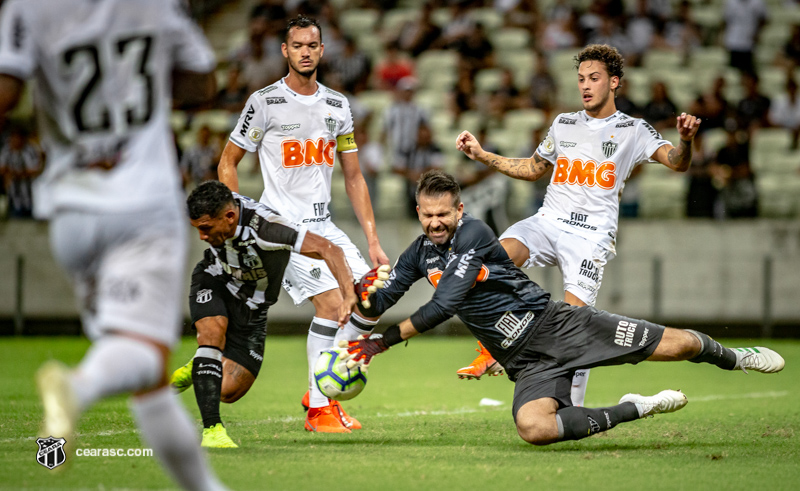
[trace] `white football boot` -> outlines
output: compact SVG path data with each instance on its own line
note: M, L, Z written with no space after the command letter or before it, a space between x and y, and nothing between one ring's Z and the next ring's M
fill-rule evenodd
M736 365L734 369L740 369L746 373L748 369L763 373L773 373L781 371L785 365L784 359L776 352L770 349L763 347L749 347L745 348L732 348L737 357Z
M42 365L36 376L38 387L44 410L44 419L40 436L46 437L50 436L67 439L68 444L72 442L73 435L79 414L77 403L70 381L70 370L60 362L52 360Z
M650 417L660 413L667 413L674 412L684 407L688 402L687 398L681 391L669 390L664 390L653 396L643 396L640 394L626 394L620 399L619 404L629 402L634 403L639 413L640 418Z

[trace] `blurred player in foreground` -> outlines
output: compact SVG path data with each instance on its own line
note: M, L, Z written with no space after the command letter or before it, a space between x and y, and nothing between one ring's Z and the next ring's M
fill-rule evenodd
M225 148L218 169L219 179L235 192L239 191L237 167L246 152L258 152L265 188L260 201L290 220L308 226L309 230L326 238L343 249L354 276L358 278L371 270L354 244L332 221L329 209L334 156L338 155L344 177L346 191L368 242L370 259L374 267L390 263L379 243L371 201L359 164L352 115L347 97L316 82L317 68L324 51L320 26L315 19L299 16L288 23L282 50L290 71L285 78L251 95ZM307 353L309 372L309 391L301 402L309 409L305 424L307 431L332 432L361 428L361 424L324 396L313 381L313 370L320 353L342 339L350 340L371 332L377 320L364 317L354 312L349 322L339 330L337 326L337 310L342 301L336 280L324 261L292 253L282 284L298 306L310 299L316 310L308 332Z
M616 110L615 94L621 83L624 60L616 48L606 45L588 45L574 59L584 111L561 114L555 118L547 136L530 158L512 159L484 151L474 136L466 131L458 136L456 146L470 158L513 178L534 182L555 165L543 205L535 215L514 224L501 235L500 242L517 267L558 266L562 273L565 303L578 306L594 306L601 283L605 264L615 256L620 197L626 181L637 165L648 162L658 162L677 172L685 172L691 164L692 143L701 120L684 113L676 118L680 141L676 148L643 119L631 117ZM485 372L491 374L503 371L502 367L485 351L469 366L458 370L459 377L479 378ZM572 383L572 400L574 405L583 405L589 370L578 370Z
M425 277L436 289L432 299L400 324L388 327L383 334L349 342L350 365L369 364L372 357L405 340L431 329L454 315L458 316L476 337L505 368L510 379L516 383L513 405L513 413L519 435L530 444L544 445L560 441L580 439L610 429L620 423L681 409L688 401L680 391L666 390L648 397L633 393L623 396L618 405L604 408L574 407L570 397L570 386L574 370L645 361L688 361L712 364L726 370L751 370L767 373L783 370L784 359L768 348L725 348L705 334L696 331L675 329L598 310L589 306L578 307L550 300L550 296L513 264L496 237L485 223L464 214L458 184L451 176L439 171L430 171L421 178L417 192L418 212L424 233L400 256L383 289L369 296L372 308L367 310L368 315L380 315L397 302L414 282Z
M191 317L197 330L198 349L188 369L191 375L189 383L178 388L182 390L193 384L204 427L202 445L207 447L232 448L238 447L229 437L220 417L220 402L233 403L246 394L256 379L263 361L268 309L278 300L282 278L292 252L324 261L336 278L344 300L338 310L337 325L345 325L357 301L352 276L342 249L321 236L308 231L306 226L292 223L264 205L234 193L219 181L206 181L193 190L187 200L190 222L198 231L201 239L210 245L192 275L190 302Z
M66 439L68 448L75 446L72 434L80 414L105 397L132 392L131 409L145 441L152 447L157 458L181 486L190 489L223 489L221 484L208 468L192 423L167 384L166 366L169 353L179 337L187 240L181 186L168 119L173 84L186 103L205 101L214 96L214 58L208 42L177 0L104 1L78 0L11 0L4 3L0 23L0 93L0 118L17 103L25 79L34 78L40 127L49 162L34 190L34 211L37 217L50 219L50 237L54 255L73 280L85 332L94 343L74 372L55 361L42 366L37 378L45 412L43 435Z

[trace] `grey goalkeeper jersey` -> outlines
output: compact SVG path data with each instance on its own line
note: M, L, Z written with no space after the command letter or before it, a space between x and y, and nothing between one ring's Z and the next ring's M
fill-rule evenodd
M484 222L465 214L450 242L442 246L435 246L423 233L400 256L384 288L371 295L372 307L366 314L371 316L381 314L397 302L418 279L426 278L436 290L431 300L416 311L410 318L414 326L420 333L430 329L455 315L462 320L472 333L502 365L520 350L526 337L532 333L539 317L549 304L550 295L514 265L492 231Z

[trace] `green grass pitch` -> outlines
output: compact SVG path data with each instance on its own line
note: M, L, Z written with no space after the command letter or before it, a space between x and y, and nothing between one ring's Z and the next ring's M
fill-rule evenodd
M689 406L678 412L622 425L609 432L579 441L540 447L529 446L516 435L510 411L514 385L503 376L468 382L456 378L454 371L472 360L474 339L426 335L375 358L365 391L344 406L363 423L364 429L344 436L305 433L300 399L306 389L305 337L268 337L263 371L248 395L234 405L222 405L222 416L239 449L215 449L207 453L216 472L233 489L339 490L375 489L488 490L527 489L766 489L800 489L800 341L763 341L784 355L788 365L782 373L770 375L725 372L714 367L687 363L653 363L592 370L587 397L587 406L612 405L627 391L651 394L666 388L682 389L688 396ZM37 464L35 436L42 411L32 382L36 368L50 357L74 364L81 358L89 342L75 338L0 339L0 489L170 489L175 487L152 458L71 457L62 473L49 470ZM73 448L142 448L124 397L101 402L82 417ZM171 369L183 364L195 351L195 340L186 337L171 362ZM193 390L180 396L202 431ZM504 402L498 407L480 407L482 397ZM755 345L754 341L731 340L726 346Z

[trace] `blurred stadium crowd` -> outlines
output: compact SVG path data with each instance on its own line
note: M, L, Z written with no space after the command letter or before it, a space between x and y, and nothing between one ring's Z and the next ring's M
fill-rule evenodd
M216 176L216 162L249 94L279 79L288 72L280 49L286 20L300 12L320 20L325 50L319 81L351 98L361 165L380 217L399 217L413 213L413 197L408 194L420 173L431 168L442 167L461 179L466 207L501 232L513 220L528 215L539 206L549 177L534 184L510 180L469 161L455 150L455 137L461 130L471 130L487 149L514 157L530 157L557 113L581 109L573 57L586 43L605 43L617 47L626 58L625 75L615 103L621 111L647 120L670 140L676 141L675 116L684 110L704 119L695 144L693 165L687 174L676 174L659 165L640 166L623 193L622 216L654 218L703 217L726 219L749 217L800 218L800 100L796 89L800 76L800 2L793 0L340 0L319 1L282 0L193 3L193 11L217 49L219 93L213 106L197 112L173 112L172 123L186 187ZM13 121L0 130L1 215L13 218L30 217L30 183L47 162L38 144L29 104L19 108ZM225 11L245 12L237 26L221 21ZM249 177L253 186L260 186L259 170L254 167Z

